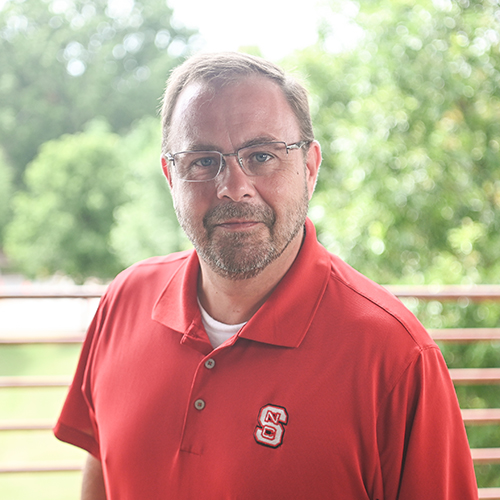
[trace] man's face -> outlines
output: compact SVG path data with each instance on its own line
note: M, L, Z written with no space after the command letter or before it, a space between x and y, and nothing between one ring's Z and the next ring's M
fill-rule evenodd
M175 169L163 160L163 167L170 184L175 208L179 222L196 249L200 257L214 271L223 277L235 280L254 277L283 254L291 244L301 238L309 201L313 191L319 164L311 167L314 161L305 161L303 150L291 150L288 154L287 168L265 177L249 177L242 171L235 157L226 157L226 167L215 180L196 183L184 182L176 176ZM222 153L231 153L251 143L259 142L282 141L291 144L301 140L299 125L280 88L272 81L262 77L250 77L223 87L214 87L201 83L191 84L180 94L172 117L170 147L172 153L191 150L218 151ZM312 147L319 156L319 148L315 142Z

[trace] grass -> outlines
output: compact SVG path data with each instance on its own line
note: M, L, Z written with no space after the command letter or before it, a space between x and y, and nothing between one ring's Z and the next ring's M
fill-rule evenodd
M0 476L0 498L7 500L78 500L80 497L80 473L72 472L68 473L21 474L7 474Z
M53 435L51 431L10 431L0 433L0 466L13 465L36 465L62 461L83 462L86 453L79 449L59 441ZM5 345L0 347L0 376L29 375L70 375L74 372L80 348L78 345L35 345L17 346ZM78 500L80 496L80 488L81 474L77 472L60 472L56 473L14 473L0 474L0 500ZM47 420L55 422L62 406L67 390L63 388L0 388L0 420Z

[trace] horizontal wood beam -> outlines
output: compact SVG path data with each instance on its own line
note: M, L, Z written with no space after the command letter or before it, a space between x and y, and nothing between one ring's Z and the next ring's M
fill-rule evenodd
M424 300L456 300L462 298L467 298L474 301L493 300L500 301L500 285L385 285L384 287L400 298L412 297ZM49 299L66 298L79 298L88 299L101 297L106 289L106 285L62 286L47 286L27 285L25 286L0 286L0 299L45 298Z
M82 462L65 461L63 462L50 462L38 464L0 464L0 473L25 473L48 472L59 472L78 471L82 470ZM500 448L473 448L471 452L474 464L478 465L483 464L500 463ZM482 497L485 498L495 498L493 497Z
M474 425L496 425L500 424L500 408L483 408L481 409L462 409L461 411L463 420L465 424Z
M448 329L428 329L429 333L433 339L437 341L464 342L491 341L500 341L500 328L450 328Z
M0 299L62 299L66 298L75 299L87 299L100 298L106 290L106 286L22 286L0 286Z
M41 431L52 430L55 424L55 422L51 420L30 420L26 421L20 420L0 420L0 431Z
M474 301L500 301L500 285L407 285L386 285L384 287L399 298L416 298L424 300L449 300L468 299Z
M40 336L36 337L24 336L17 336L13 334L8 334L4 336L0 337L0 345L31 345L60 344L79 344L83 342L86 333L81 333L67 334L63 334L55 336L48 336L44 337Z
M457 342L500 341L500 328L450 328L446 329L428 329L429 333L434 340L448 342ZM37 345L50 344L77 344L82 343L85 337L85 332L77 332L59 333L56 335L38 336L34 337L26 334L18 335L8 332L0 337L0 345L29 345L33 344Z
M462 385L469 385L500 384L500 368L455 368L449 370L452 379L455 384ZM71 377L67 376L4 376L0 378L0 388L15 387L58 387L69 386L71 382Z
M500 500L500 488L479 488L478 490L479 496L479 500Z
M68 376L2 376L0 379L0 388L31 388L54 387L66 387L70 385L72 378Z
M456 385L483 385L500 384L500 368L454 368L449 370L451 378Z
M472 448L471 451L473 461L475 465L484 464L500 463L500 448Z
M81 343L85 337L85 331L72 331L70 332L59 332L55 335L49 333L45 336L30 336L28 332L21 333L9 332L3 332L0 338L0 345L35 344L52 344ZM429 333L434 340L443 341L462 342L491 341L500 340L500 328L446 328L444 329L428 329Z
M468 425L493 425L500 424L500 408L496 408L492 409L463 409L461 410L464 423ZM54 420L0 420L0 431L51 431L55 424Z
M6 474L29 473L65 472L80 472L83 468L83 464L80 462L68 461L60 462L50 462L38 464L0 464L0 473Z

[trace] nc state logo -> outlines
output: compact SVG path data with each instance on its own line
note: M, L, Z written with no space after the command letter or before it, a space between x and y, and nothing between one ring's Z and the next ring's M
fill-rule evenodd
M254 432L254 437L257 443L266 446L273 448L277 448L282 444L285 430L284 425L286 425L288 421L288 415L285 408L273 405L265 405L259 412L257 425Z

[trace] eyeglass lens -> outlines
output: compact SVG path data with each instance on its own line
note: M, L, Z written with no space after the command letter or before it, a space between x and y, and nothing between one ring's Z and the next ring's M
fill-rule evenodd
M252 176L263 176L270 175L278 170L283 168L288 158L287 151L287 145L283 142L273 142L269 143L245 147L237 151L238 157L246 174ZM214 179L225 164L224 154L217 152L209 152L205 151L195 152L185 152L174 154L174 160L177 172L180 178L189 181L205 181Z

